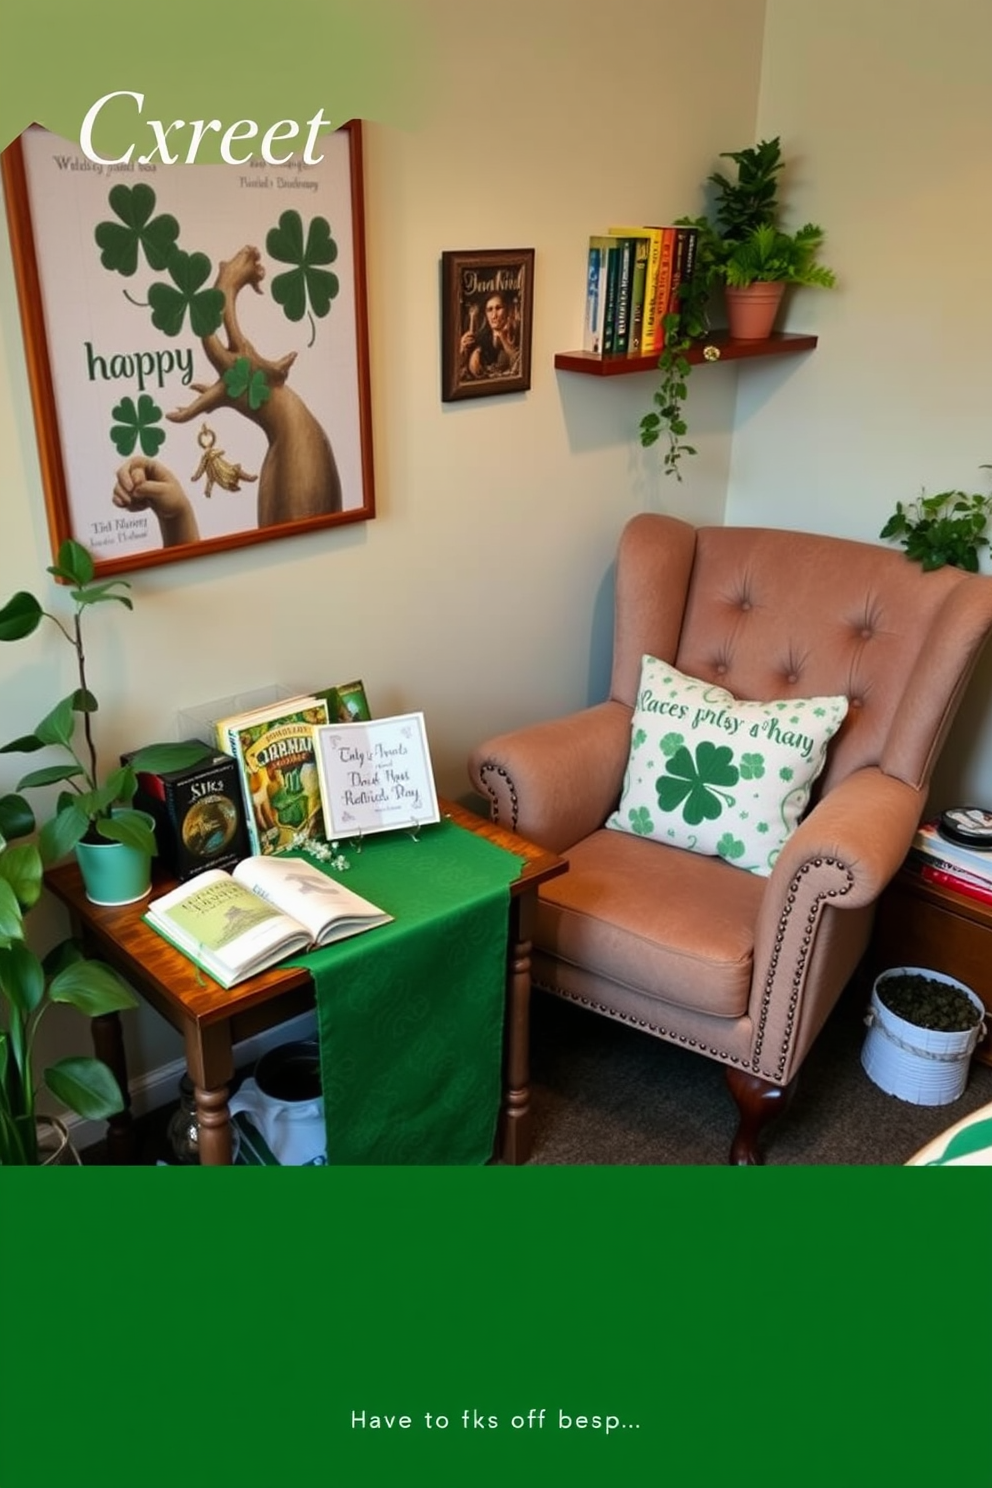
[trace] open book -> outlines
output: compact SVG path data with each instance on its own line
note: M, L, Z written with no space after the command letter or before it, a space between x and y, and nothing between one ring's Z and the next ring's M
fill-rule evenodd
M217 869L207 870L150 903L144 921L226 988L270 967L288 956L360 933L391 921L392 917L307 861L295 858L256 856L242 860L231 873Z

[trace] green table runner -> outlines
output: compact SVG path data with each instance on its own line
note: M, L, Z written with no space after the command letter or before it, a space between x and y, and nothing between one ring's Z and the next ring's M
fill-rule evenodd
M417 839L402 831L365 838L360 852L343 845L352 867L343 877L348 886L394 916L394 922L294 960L311 972L315 986L329 1164L483 1164L491 1157L501 1094L502 1034L506 982L509 884L519 876L522 860L449 820L423 827Z

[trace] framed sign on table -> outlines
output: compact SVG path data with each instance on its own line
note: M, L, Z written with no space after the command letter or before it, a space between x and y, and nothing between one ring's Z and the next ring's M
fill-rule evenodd
M418 712L365 721L318 726L313 730L326 838L330 839L351 838L401 828L415 828L441 820L423 713Z
M2 173L52 549L71 536L91 552L99 574L124 571L374 517L361 125L354 121L320 139L321 158L311 165L296 155L280 166L252 156L245 164L96 164L76 145L34 126L2 152Z

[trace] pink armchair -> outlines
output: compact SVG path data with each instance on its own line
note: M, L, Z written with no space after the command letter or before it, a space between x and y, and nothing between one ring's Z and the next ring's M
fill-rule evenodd
M992 623L992 579L949 568L926 574L899 551L837 538L777 530L694 526L647 513L630 520L621 537L616 571L614 648L610 698L594 707L491 739L472 752L468 772L495 820L569 859L569 872L542 887L532 958L533 985L722 1063L740 1117L729 1160L740 1164L760 1162L758 1138L767 1119L786 1108L805 1057L867 947L877 898L903 861L924 808L932 768ZM763 700L843 693L850 703L804 817L765 878L713 858L604 827L621 794L642 656L647 653L741 698Z

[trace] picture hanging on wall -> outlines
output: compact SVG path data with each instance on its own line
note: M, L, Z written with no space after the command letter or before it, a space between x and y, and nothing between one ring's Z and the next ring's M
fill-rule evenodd
M529 390L531 383L531 339L533 304L534 249L447 251L442 254L441 273L442 402Z
M253 156L244 164L95 163L76 145L33 125L2 153L2 171L51 544L72 536L93 555L98 575L131 570L374 517L365 260L361 124L354 121L318 140L322 156L312 165L296 154L278 166Z

